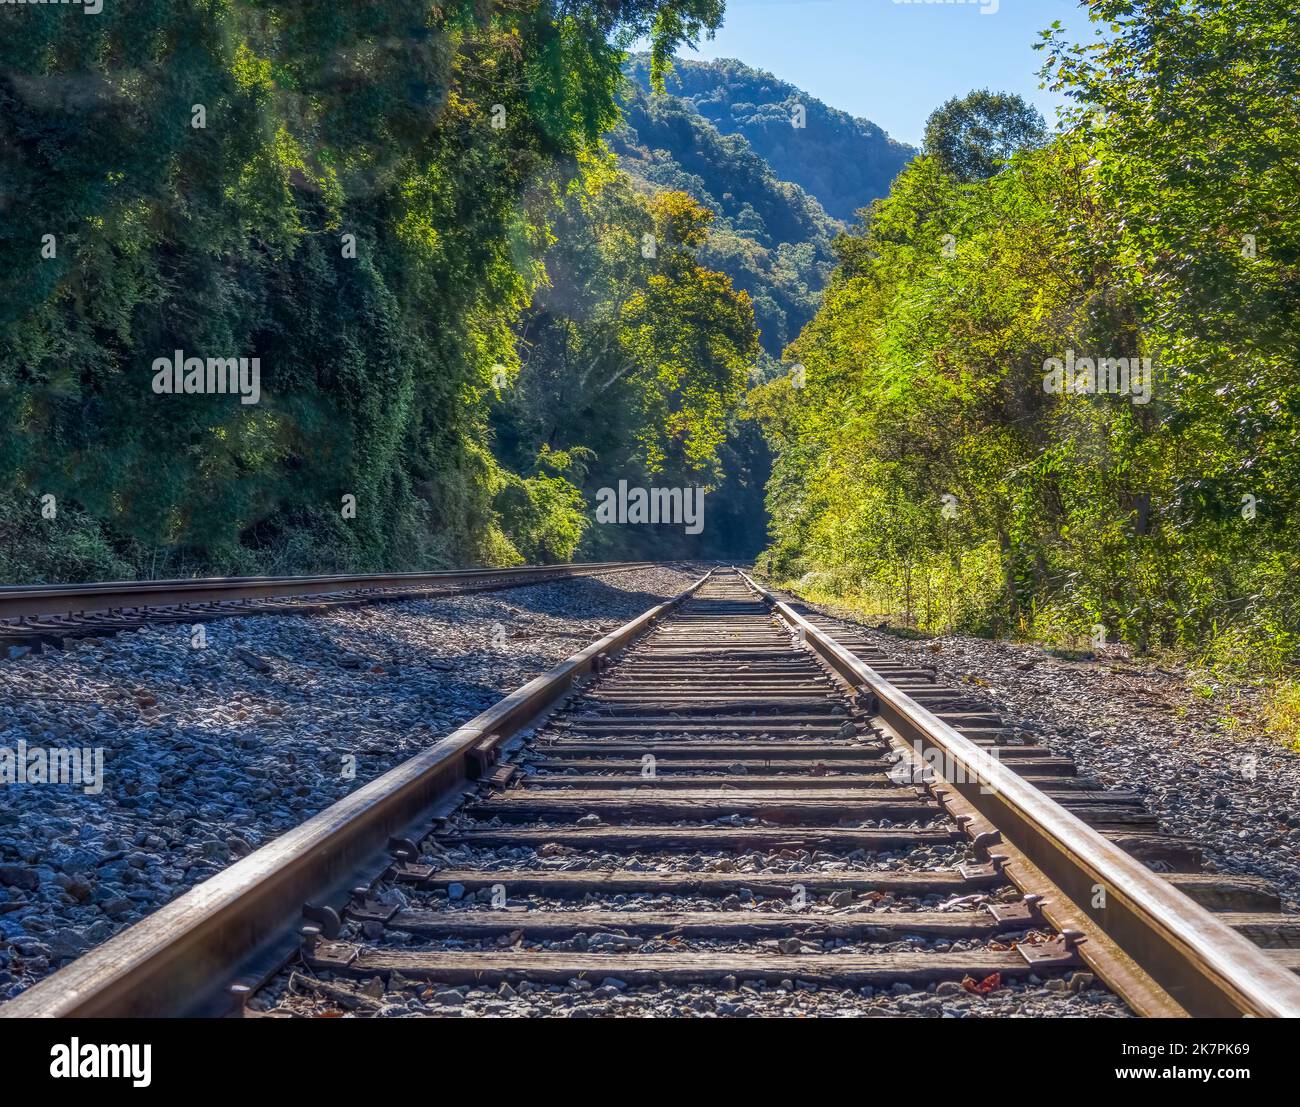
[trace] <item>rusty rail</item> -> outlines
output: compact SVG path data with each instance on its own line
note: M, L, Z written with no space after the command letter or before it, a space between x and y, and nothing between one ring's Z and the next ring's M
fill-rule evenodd
M653 562L638 561L436 571L425 573L344 574L291 577L243 577L140 581L98 582L67 585L13 585L0 587L0 621L30 617L249 599L313 596L364 590L416 589L446 585L463 585L498 579L524 581L534 578L555 579L650 567Z
M936 748L954 770L944 785L997 828L997 832L1069 897L1072 910L1094 921L1104 934L1190 1015L1201 1017L1300 1017L1300 978L1151 870L1102 836L890 683L828 635L747 576L749 586L771 603L777 616L847 682L873 696L872 712L921 753ZM1123 996L1126 982L1113 978L1106 981ZM1087 942L1079 951L1088 960Z
M382 865L386 844L458 797L485 747L502 745L549 710L606 656L620 651L691 594L708 578L708 573L677 596L653 608L529 682L433 746L396 767L104 943L0 1007L2 1017L143 1017L224 1013L232 1003L228 989L247 987L272 971L297 949L296 928L304 922L303 905L324 902L350 889L356 879Z

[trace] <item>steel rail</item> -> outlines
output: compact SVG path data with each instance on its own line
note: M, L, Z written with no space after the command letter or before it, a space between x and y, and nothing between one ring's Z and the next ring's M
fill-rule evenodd
M387 842L425 820L449 801L459 800L461 788L472 776L476 755L486 747L502 746L556 705L580 678L599 666L597 660L619 652L698 589L712 570L678 595L654 607L523 686L427 750L407 760L105 942L0 1007L0 1017L153 1017L222 1013L229 1010L228 988L255 969L259 981L296 950L295 928L303 924L302 906L338 895L382 867Z
M425 573L341 574L292 577L245 577L139 581L97 582L67 585L14 585L0 587L0 620L131 608L247 599L310 596L366 590L414 589L447 584L464 584L497 578L527 580L533 577L564 578L651 567L654 562L637 561L436 571Z
M1147 867L1101 835L896 687L784 602L742 572L742 576L804 642L848 682L873 696L872 710L910 743L921 742L920 753L936 748L955 770L946 782L1069 897L1074 908L1091 919L1189 1014L1198 1017L1300 1017L1300 978ZM1099 886L1106 893L1097 907Z

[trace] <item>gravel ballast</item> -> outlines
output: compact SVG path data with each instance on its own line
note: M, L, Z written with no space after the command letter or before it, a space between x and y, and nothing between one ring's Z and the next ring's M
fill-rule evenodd
M934 666L940 675L1002 714L1005 724L1035 735L1054 752L1075 757L1081 775L1098 778L1106 787L1140 792L1167 831L1187 837L1204 848L1208 870L1264 877L1275 885L1287 910L1300 910L1300 755L1229 720L1229 689L1206 685L1189 673L1121 660L1070 660L1051 655L1041 647L952 635L926 640L904 639L889 631L854 623L865 637L891 658ZM1215 694L1208 699L1195 689L1210 687ZM843 612L827 609L824 613L843 620Z
M244 617L208 624L205 649L193 649L188 626L159 626L0 664L0 747L103 748L103 792L87 794L77 785L35 784L0 787L0 999L10 998L78 955L442 737L510 691L699 577L684 567L636 571L491 593L340 609L325 615ZM1276 883L1292 909L1300 902L1300 759L1274 744L1216 727L1222 707L1193 694L1182 675L1117 663L1065 661L1033 647L959 637L914 642L866 626L863 633L891 656L932 665L1053 749L1076 757L1081 771L1111 787L1140 790L1169 830L1199 841L1220 870L1263 876ZM436 1016L716 1016L1125 1017L1126 1007L1083 972L1068 979L1006 983L984 996L959 985L854 990L799 981L737 981L734 987L637 987L615 980L473 988L404 981L316 981L301 966L255 998L258 1008L293 1015ZM662 857L571 852L545 859L522 847L437 857L435 867L659 869ZM708 853L680 861L691 871L800 872L843 867L845 858L756 854L747 858ZM701 908L700 897L626 898L623 909ZM950 868L960 857L946 846L920 858L924 867ZM869 864L910 869L918 861L883 855ZM903 911L936 908L920 900L882 905ZM555 908L545 897L530 897L515 906ZM834 950L865 951L865 945L839 941ZM656 953L660 943L645 939L635 948Z
M729 978L720 983L634 985L614 977L575 978L562 985L514 981L473 986L405 978L400 972L360 979L296 964L287 968L249 1001L250 1011L292 1017L833 1017L947 1018L1132 1017L1124 1004L1085 970L1048 978L948 981L941 983L850 987L792 977L780 980ZM697 894L588 895L568 902L530 893L512 894L502 885L507 897L498 907L519 912L519 930L499 938L435 937L347 920L338 940L365 946L377 941L388 950L455 952L495 950L603 953L638 954L713 952L805 954L980 953L982 939L927 937L900 932L896 940L857 938L779 938L754 941L731 938L638 937L615 924L608 931L578 932L561 938L527 937L529 913L599 909L611 912L718 910L757 916L790 913L788 896L756 894L743 887L720 901ZM523 846L482 849L425 841L420 861L436 869L541 871L718 872L790 876L841 871L944 871L975 858L967 845L944 845L874 854L859 850L846 855L789 849L776 852L672 854L583 852L561 844L562 826L555 842L538 851ZM915 911L977 914L988 901L1013 902L1019 895L1009 888L993 894L962 897L846 893L837 903L814 895L803 912L830 921L846 911L876 911L893 917ZM411 911L453 912L493 906L493 889L470 892L458 883L433 891L385 882L371 891L370 900ZM1036 940L1033 934L1005 933L993 948L1006 949L1011 940Z
M773 982L736 980L732 986L697 985L688 988L666 985L632 987L616 978L593 981L574 979L566 985L543 985L526 982L488 987L429 985L419 981L400 981L397 988L378 977L358 983L295 973L256 1000L254 1008L299 1017L354 1015L373 1017L708 1017L845 1017L938 1018L1127 1017L1127 1009L1115 997L1096 986L1090 973L1077 973L1067 979L1006 982L989 995L978 995L954 980L917 989L902 983L881 990L867 986L857 990L795 979Z
M446 735L513 689L698 579L687 567L661 567L494 592L341 609L319 616L257 616L217 621L205 626L206 646L194 649L188 626L154 626L0 664L0 750L103 750L102 784L15 783L0 787L0 999L12 998L41 977Z

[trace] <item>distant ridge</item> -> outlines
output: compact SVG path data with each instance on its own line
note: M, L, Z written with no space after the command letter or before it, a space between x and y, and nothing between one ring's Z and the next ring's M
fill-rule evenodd
M731 277L735 285L751 294L764 350L775 359L814 314L834 263L831 243L843 225L830 217L816 200L796 184L780 180L741 134L723 135L689 103L671 95L650 96L630 83L623 103L624 122L608 139L623 168L650 189L680 189L717 213L700 260Z
M705 62L678 57L666 82L666 91L689 102L724 135L741 134L780 179L796 183L817 199L828 214L842 221L853 222L857 210L886 195L893 178L918 151L892 138L875 124L829 106L791 84L732 58ZM629 76L644 91L649 91L649 60L647 55L634 55L625 66ZM790 125L795 104L804 105L806 126L800 129Z

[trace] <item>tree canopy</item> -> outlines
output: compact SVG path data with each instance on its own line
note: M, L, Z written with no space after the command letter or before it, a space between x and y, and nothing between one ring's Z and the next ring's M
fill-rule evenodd
M584 168L604 156L601 136L617 123L624 46L649 36L658 81L675 46L718 26L722 0L461 0L325 6L300 0L117 0L95 18L70 19L55 7L3 8L0 41L0 419L0 576L8 578L391 567L573 556L584 528L581 489L554 460L512 450L513 470L499 460L491 426L498 389L553 370L520 360L528 341L520 323L546 289L576 204L598 209L618 188ZM616 319L622 345L638 358L626 420L643 456L710 479L733 377L754 342L748 302L723 279L678 256L699 246L698 213L683 201L628 202L606 213L630 226L599 228L584 266L616 242L642 261L632 228L663 220L670 249L590 310ZM151 364L178 351L202 358L258 358L262 398L248 406L228 396L154 394ZM668 333L648 316L683 304Z
M1063 134L1012 155L1006 168L991 177L928 147L837 248L840 264L818 314L786 355L807 367L803 388L779 378L750 398L778 453L768 497L776 540L765 563L782 577L822 572L883 610L905 611L919 623L1059 639L1101 633L1143 646L1175 646L1228 662L1293 665L1300 640L1300 562L1291 492L1300 482L1297 262L1300 257L1300 199L1293 185L1300 135L1300 24L1287 0L1095 1L1090 11L1108 30L1098 41L1074 46L1057 27L1044 38L1047 76L1073 103ZM1152 367L1148 403L1128 388L1051 389L1053 366L1085 359Z
M965 184L986 179L1000 170L1016 152L1034 147L1042 142L1046 135L1046 126L1041 114L1018 95L993 92L983 89L950 99L929 116L924 139L924 152L935 159L947 173Z

